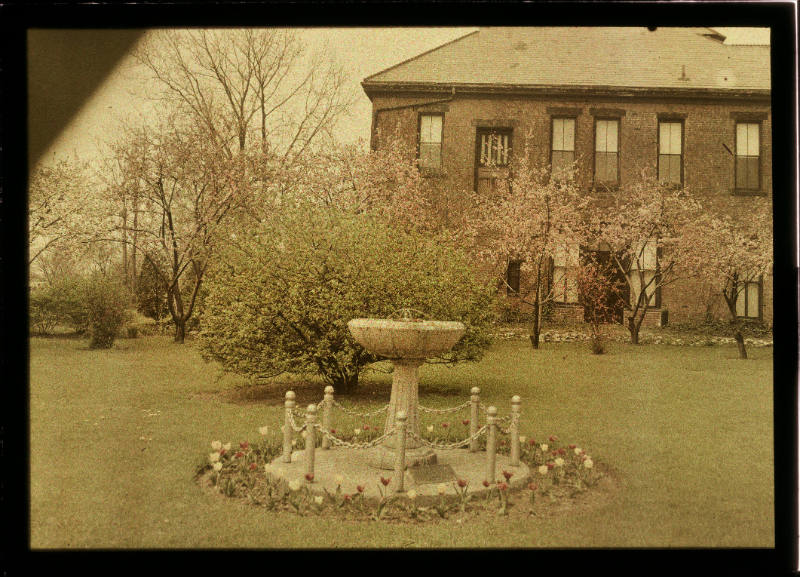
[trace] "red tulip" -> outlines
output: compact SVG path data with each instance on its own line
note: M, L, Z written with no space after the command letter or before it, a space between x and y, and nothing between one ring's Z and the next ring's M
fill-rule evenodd
M255 470L257 467L256 463L251 463L249 467L250 470Z
M482 483L484 487L488 488L490 484L487 480L484 480Z
M559 455L564 455L566 454L566 450L564 448L561 448L557 450Z
M505 471L505 469L502 473L506 480L508 481L513 476L513 472Z
M467 481L463 479L458 479L457 482L458 486L462 488L466 487L467 485Z
M334 429L330 429L330 433L333 434L337 433L336 432L336 430Z
M382 475L380 478L381 483L385 486L388 486L391 480L391 478L384 478Z
M345 494L343 498L344 498L345 501L351 501L351 496L349 494Z
M364 486L362 485L357 485L357 490L359 493L363 493L364 491Z
M497 484L498 488L502 491L504 491L508 489L508 485L504 482L498 482Z
M528 489L532 491L536 491L538 487L537 486L537 485L533 483L529 483L527 487L528 487Z
M547 465L548 470L552 470L554 467L555 466L554 463L549 462L545 464Z
M550 441L553 442L557 441L558 439L558 437L554 435L551 435L549 438Z
M534 439L528 439L528 444L532 446L536 445L536 440Z
M464 419L466 420L462 420L462 424L465 425L469 425L470 421L469 419Z
M226 449L222 448L219 452L220 456L224 456L222 455L226 454Z
M305 475L305 479L310 482L313 481L314 477L314 474L312 473L308 473Z
M245 441L244 442L240 442L240 448L244 450L247 450L249 446L249 442Z
M238 451L234 456L236 458L240 458L244 456L244 453L242 451Z
M444 428L445 428L449 427L449 423L445 422L440 425Z
M569 449L573 449L573 451L576 447L576 445L574 444L570 444L568 445Z
M364 425L363 428L363 430L367 431L371 429L370 428L369 425Z

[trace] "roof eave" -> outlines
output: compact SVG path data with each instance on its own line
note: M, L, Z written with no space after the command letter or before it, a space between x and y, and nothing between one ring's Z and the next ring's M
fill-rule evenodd
M365 80L361 84L368 97L372 99L374 95L382 93L414 92L421 93L450 93L454 91L462 93L492 95L500 94L507 95L554 95L558 96L575 95L609 96L622 97L653 96L707 98L753 98L770 99L771 89L743 88L664 87L640 87L581 85L568 86L564 85L493 84L440 83L418 82L369 82Z

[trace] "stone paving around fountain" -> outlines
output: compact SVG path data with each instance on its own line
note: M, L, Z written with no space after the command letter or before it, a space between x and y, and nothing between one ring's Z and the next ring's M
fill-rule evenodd
M378 469L370 465L369 449L350 449L335 447L328 450L316 449L315 454L314 481L307 484L304 478L306 467L304 451L293 451L291 464L283 462L281 456L270 464L274 475L280 474L289 481L296 480L306 483L312 493L335 492L337 475L343 477L342 491L349 494L356 493L356 485L364 485L366 499L379 498L380 477L393 478L386 493L395 494L396 482L394 471ZM487 475L487 459L485 451L471 452L465 449L436 450L437 462L434 466L412 467L406 469L404 480L404 493L413 488L420 497L436 496L439 484L444 483L446 487L446 495L456 496L454 482L459 478L468 481L468 492L481 494L487 490L482 484ZM495 480L504 481L503 470L514 473L509 482L511 488L526 486L530 475L529 467L521 462L519 467L511 467L510 456L497 454Z

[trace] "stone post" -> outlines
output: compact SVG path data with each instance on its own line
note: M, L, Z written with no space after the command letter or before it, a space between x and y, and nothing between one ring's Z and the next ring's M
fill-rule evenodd
M511 424L510 428L511 438L511 466L516 467L520 466L520 451L519 432L520 408L521 400L519 396L516 395L511 398Z
M283 450L282 461L286 463L291 463L292 443L293 431L291 418L293 410L295 406L295 394L292 390L285 392L285 420L283 428Z
M306 417L306 428L305 447L306 469L306 475L314 475L314 466L315 454L317 414L317 405L311 404L307 406ZM309 482L309 483L313 482L313 478Z
M322 427L327 431L331 431L331 415L334 396L334 388L330 385L325 387L324 392L324 404L322 420ZM328 450L331 444L330 440L327 436L323 435L321 442L321 448L324 450Z
M491 484L495 484L496 464L496 444L497 426L496 422L497 418L497 408L491 405L487 410L487 424L488 428L487 435L487 445L486 449L487 463L486 480Z
M405 457L406 441L407 415L403 410L397 412L395 421L396 431L396 436L395 451L396 455L395 466L395 492L403 492L404 488Z
M471 437L478 431L478 421L480 397L479 398L480 390L477 386L471 389L471 395L470 399L471 403L470 420L469 432ZM474 438L470 443L469 448L470 452L478 452L478 439Z

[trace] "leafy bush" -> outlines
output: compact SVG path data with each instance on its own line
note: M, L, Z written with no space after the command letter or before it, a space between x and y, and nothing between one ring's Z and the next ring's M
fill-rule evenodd
M30 327L33 332L43 335L52 333L60 326L65 326L77 333L84 333L88 327L88 309L85 301L86 281L79 276L70 276L58 280L51 284L47 284L31 289L29 296L29 317Z
M355 342L347 329L347 321L361 317L388 317L402 308L422 310L428 319L459 320L468 327L461 341L439 361L454 362L479 358L489 341L487 331L494 308L494 287L478 279L467 257L443 239L394 229L362 215L349 215L307 206L281 211L280 218L250 228L230 242L207 277L207 292L201 324L201 349L207 358L218 360L226 369L252 376L274 375L286 371L318 374L343 393L353 389L363 368L378 359Z
M93 349L102 348L111 348L127 318L126 310L128 301L128 296L123 285L115 279L95 272L87 286L85 297L88 310L88 320L90 339L89 347Z

